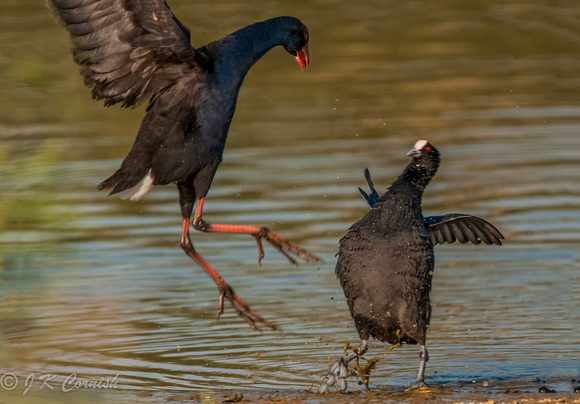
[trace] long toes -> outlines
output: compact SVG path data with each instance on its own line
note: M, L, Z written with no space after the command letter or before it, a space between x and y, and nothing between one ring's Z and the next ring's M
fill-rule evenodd
M319 393L323 393L328 391L329 387L334 386L337 382L338 391L341 393L345 393L347 389L347 384L346 380L348 376L348 363L345 358L341 358L335 362L315 392Z
M342 379L346 379L348 376L348 368L346 365L339 367L339 372L338 376L339 380Z
M259 322L265 325L275 331L279 328L273 323L263 318L240 298L228 284L223 284L220 288L220 304L218 314L218 320L223 311L223 303L224 297L228 299L230 303L238 315L244 319L254 330L261 331L261 328L255 323Z
M275 246L276 249L287 258L290 263L296 266L298 266L298 262L287 252L284 249L277 246Z
M282 237L278 236L280 238L276 241L279 247L300 258L306 262L310 263L317 262L321 261L321 259L307 250L295 243ZM269 240L272 244L274 243Z
M240 317L241 317L249 324L251 328L257 331L261 331L260 327L256 324L256 320L250 316L246 309L244 307L240 307L240 306L236 300L232 297L229 298L229 299L232 306Z
M290 246L284 246L285 249L296 256L300 258L304 261L308 263L313 263L322 261L321 260L321 259L308 251L296 245L294 245L291 249Z
M265 255L261 239L262 238L256 237L257 246L259 255L258 260L259 265L261 266L261 262Z
M328 376L323 379L323 380L319 385L317 388L315 392L316 393L320 394L325 393L328 391L329 387L331 387L335 384L336 380L335 380L334 376Z
M260 316L255 312L252 309L251 313L249 313L245 316L243 317L248 317L252 322L254 324L254 328L259 331L261 331L261 329L254 323L259 322L263 324L267 327L271 329L273 331L277 331L281 329L274 323L265 319ZM248 319L245 320L248 321Z
M282 254L288 259L291 264L298 266L298 262L287 252L287 248L280 243L275 240L267 239L267 240L276 250ZM262 237L266 237L264 235L260 235L255 236L257 241L257 246L259 255L258 260L259 265L261 265L261 261L265 256L262 243Z
M340 359L339 360L335 362L329 371L327 375L334 375L338 376L340 373L341 365L343 365L343 364Z
M275 324L267 320L260 316L257 312L252 309L235 294L232 304L240 316L246 320L253 328L260 331L260 328L256 324L257 321L265 325L276 332L279 328Z
M336 382L336 378L330 371L324 378L317 388L316 393L324 393L328 391L329 387L332 387Z
M273 232L266 228L265 227L257 237L258 239L263 238L279 251L283 253L293 264L297 262L293 259L287 253L294 255L309 263L322 261L320 258L301 247L297 244Z
M220 293L218 311L217 318L218 322L220 318L224 311L224 294L222 293Z

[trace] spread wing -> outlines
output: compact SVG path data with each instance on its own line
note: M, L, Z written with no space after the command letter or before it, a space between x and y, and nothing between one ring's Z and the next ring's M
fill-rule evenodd
M432 240L433 245L447 243L451 243L458 241L463 244L469 242L476 244L484 243L489 245L493 244L502 245L501 240L505 238L497 228L487 221L479 217L460 213L453 213L440 216L432 216L424 217L424 225Z
M145 100L149 100L160 91L173 84L187 73L183 70L194 66L195 50L191 47L189 30L176 19L164 0L49 0L55 12L62 21L72 37L74 61L80 66L80 71L86 85L91 88L94 99L103 99L106 106L122 102L124 107L135 107Z
M370 189L368 195L363 189L359 187L358 189L361 194L371 208L375 206L380 196L376 190L370 176L370 171L365 167L364 173L365 179Z
M486 220L472 215L457 213L453 213L440 216L432 216L424 217L424 225L434 245L438 244L459 242L463 244L469 242L476 244L483 242L489 245L493 244L502 245L501 240L505 238L498 229ZM371 208L375 206L380 197L373 184L368 168L365 168L364 175L367 183L370 189L369 194L360 188L358 189Z

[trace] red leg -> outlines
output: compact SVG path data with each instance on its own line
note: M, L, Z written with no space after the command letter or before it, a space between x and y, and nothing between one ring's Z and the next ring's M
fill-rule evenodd
M261 330L255 323L260 322L274 330L278 329L276 325L271 322L264 319L255 311L250 308L234 291L232 287L224 280L194 248L189 235L189 231L190 219L184 219L183 223L181 239L181 246L187 255L201 267L215 282L220 292L218 318L223 314L224 308L223 306L224 298L227 298L236 311L238 315L244 319L254 330Z
M196 203L195 208L193 226L196 229L205 232L232 233L239 234L249 234L256 238L259 255L259 264L264 257L264 252L262 244L262 239L266 240L278 251L284 255L291 263L297 265L297 262L290 254L294 255L309 263L321 261L321 259L300 246L270 230L266 227L262 227L247 225L209 224L202 219L202 211L205 198L200 198Z

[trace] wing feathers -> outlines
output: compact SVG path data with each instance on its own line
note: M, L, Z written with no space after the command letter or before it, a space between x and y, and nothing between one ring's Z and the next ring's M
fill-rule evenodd
M429 216L424 218L424 225L430 236L434 245L448 243L450 244L458 241L463 244L469 242L476 244L483 242L489 245L493 244L502 245L501 239L505 239L502 233L489 222L476 216L458 213L453 213L441 216ZM371 179L369 170L365 168L364 174L366 182L370 189L369 194L360 188L359 191L372 209L376 205L380 197Z
M80 72L85 80L85 84L93 89L93 99L105 99L105 106L123 102L123 106L137 106L185 76L195 68L195 51L189 44L189 30L176 19L164 0L50 0L56 13L64 23L72 38L74 61L80 65Z
M449 242L447 243L452 243L456 241L456 237L451 233L452 228L447 226L445 226L441 228L441 233L445 241Z
M457 221L453 224L455 224L454 233L456 236L459 242L463 244L469 242L467 241L477 242L477 241L473 233L470 228L460 221Z
M370 189L368 195L364 190L359 187L358 189L361 194L371 208L375 206L379 198L379 195L375 188L373 183L371 179L369 168L365 168L364 173L365 179Z
M456 241L463 243L470 242L474 244L479 244L482 242L489 245L493 244L502 245L501 239L505 239L500 231L489 222L476 216L458 213L453 213L442 216L430 216L424 218L425 227L429 234L434 244L452 243Z

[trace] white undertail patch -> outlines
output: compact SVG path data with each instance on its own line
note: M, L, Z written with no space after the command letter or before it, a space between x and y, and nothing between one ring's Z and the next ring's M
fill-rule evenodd
M129 199L133 201L139 200L145 196L148 192L152 190L154 186L153 183L154 180L151 173L151 170L149 170L148 174L135 186L119 193L120 199Z

